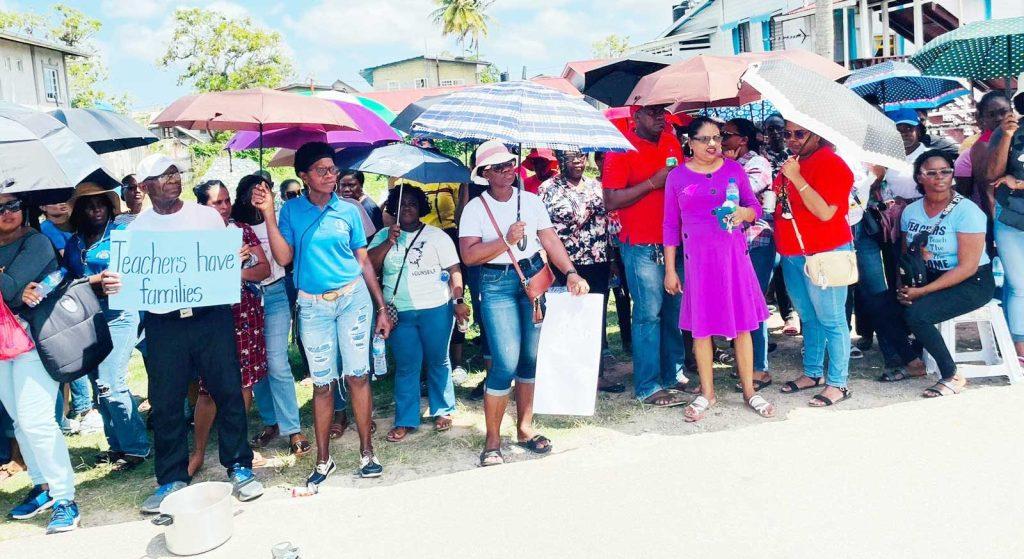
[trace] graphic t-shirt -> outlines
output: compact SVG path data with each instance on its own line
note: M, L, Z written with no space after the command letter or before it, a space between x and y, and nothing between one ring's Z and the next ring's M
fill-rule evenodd
M969 200L965 199L960 201L934 232L930 234L926 248L928 255L924 258L928 269L942 271L953 269L958 265L958 233L986 233L987 221L986 216L978 206ZM916 236L923 231L930 231L940 219L941 212L933 217L928 217L924 209L923 198L907 206L902 214L901 229L906 236L907 242L911 243ZM990 259L985 250L981 252L979 266L990 263Z
M393 247L388 252L383 261L383 293L385 301L390 302L394 293L394 305L401 311L432 309L447 303L450 299L448 268L457 264L459 260L454 243L444 231L434 226L425 225L421 233L402 231ZM373 248L385 243L388 236L388 229L378 231L368 247ZM398 279L403 259L406 267ZM397 294L395 290L396 279L398 283Z

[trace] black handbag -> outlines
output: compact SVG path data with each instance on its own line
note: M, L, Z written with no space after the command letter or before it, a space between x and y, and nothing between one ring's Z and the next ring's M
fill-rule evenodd
M48 373L56 382L67 383L94 371L112 350L112 340L99 300L87 278L62 283L45 297L36 307L24 309L21 314L28 322L41 362Z
M1004 185L996 189L995 193L995 197L1001 208L1000 215L998 221L1016 229L1024 231L1024 191L1020 190L1013 190Z

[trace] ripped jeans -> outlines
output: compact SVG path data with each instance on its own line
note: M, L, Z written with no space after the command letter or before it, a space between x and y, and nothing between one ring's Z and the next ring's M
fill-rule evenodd
M372 301L364 281L360 278L349 292L332 301L327 301L300 293L298 299L300 338L308 359L310 372L314 385L322 386L346 376L362 377L369 373L369 352L374 313Z
M142 457L149 456L150 446L145 424L138 412L136 405L127 383L129 360L138 340L139 315L137 311L110 310L106 299L101 299L101 303L110 332L113 344L113 349L99 366L95 374L90 376L97 399L99 411L102 417L104 430L110 450Z

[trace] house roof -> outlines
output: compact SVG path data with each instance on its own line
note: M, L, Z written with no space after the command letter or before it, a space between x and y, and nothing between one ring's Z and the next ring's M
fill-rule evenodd
M56 43L38 39L34 37L2 31L0 31L0 39L5 39L14 42L36 46L80 57L88 57L92 55L84 51Z
M610 62L614 58L603 58L597 59L572 61L568 62L564 68L561 77L571 81L574 75L583 75L588 71Z
M715 3L716 0L704 0L703 3L690 9L679 18L673 22L670 26L659 35L658 38L664 38L668 37L701 12Z
M416 88L385 91L376 91L360 93L360 96L375 100L383 104L396 113L399 113L411 104L425 97L455 92L470 86L449 86L447 87L423 88ZM581 93L573 87L569 81L561 77L539 76L529 80L542 85L559 91L574 97L582 97Z
M462 57L452 57L434 56L428 57L422 55L389 62L375 66L365 68L359 71L360 76L364 78L368 83L373 84L372 77L374 71L378 69L406 62L424 59L437 62L444 62L460 64L470 64L480 66L491 66L490 62L479 60L473 60Z
M311 88L314 90L336 90L354 93L358 93L358 89L339 79L329 84L324 84L304 82L294 82L275 88L279 91L308 90Z

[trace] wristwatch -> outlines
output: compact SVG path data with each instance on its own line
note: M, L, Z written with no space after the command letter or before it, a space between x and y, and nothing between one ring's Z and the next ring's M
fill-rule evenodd
M570 275L574 274L579 275L577 271L575 269L571 269L567 271L563 274L567 277Z
M454 300L456 305L461 305L465 304L465 301L463 297L459 297Z

